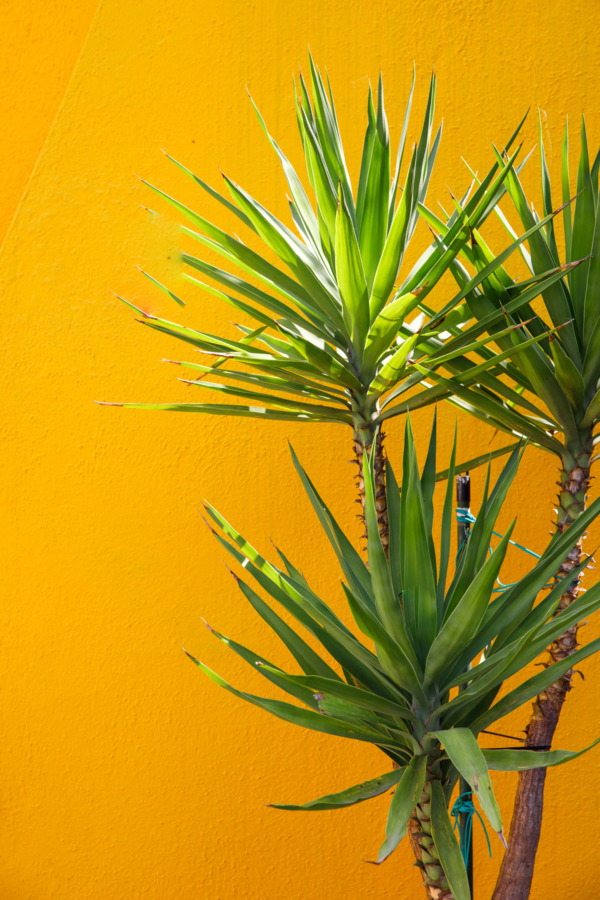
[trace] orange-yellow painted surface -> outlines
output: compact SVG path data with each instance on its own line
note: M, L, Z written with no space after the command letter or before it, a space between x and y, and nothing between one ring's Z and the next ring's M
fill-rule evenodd
M367 81L384 71L389 122L397 138L414 58L419 72L415 107L422 109L430 68L439 75L438 112L446 124L431 200L446 198L446 183L459 190L466 183L461 154L481 170L489 164L491 139L502 143L529 104L546 109L552 172L556 176L562 122L586 110L592 144L599 142L600 9L595 2L381 2L350 0L171 2L104 0L46 145L2 250L1 555L5 598L2 604L0 806L1 900L327 900L419 897L421 889L406 846L380 868L367 865L382 841L387 804L379 799L347 811L303 815L267 810L265 803L311 799L385 771L385 758L365 746L300 731L234 699L208 681L183 657L181 643L239 685L260 688L260 679L210 636L200 618L282 664L287 660L233 586L221 551L201 522L197 507L205 496L268 554L270 536L291 556L325 597L343 608L337 569L294 475L286 444L288 437L344 525L356 535L347 433L340 427L279 425L101 408L92 400L176 400L190 396L161 358L181 356L183 348L139 326L110 293L111 289L162 314L214 330L228 327L230 312L182 284L178 252L183 240L174 219L134 177L136 172L225 221L159 152L162 146L217 186L219 166L284 216L284 182L245 95L248 84L277 140L299 161L290 78L310 45L317 60L329 68L352 167L358 164L364 127ZM548 774L548 803L533 899L588 897L599 876L600 754L596 753ZM551 458L529 449L501 522L518 515L516 538L541 549L550 530L556 468ZM576 749L600 734L600 660L587 662L561 720L557 745ZM53 85L56 106L68 79L49 64L62 49L39 41L31 45L31 77L18 83L25 104ZM85 35L94 3L53 6L56 32ZM496 841L490 862L476 825L477 898L489 898L502 850ZM483 425L460 419L460 453L483 452L493 437ZM182 314L138 275L137 264L186 295L189 304ZM509 818L514 777L495 777L503 812ZM441 454L449 449L455 412L441 407ZM19 21L29 29L48 6L37 2L22 6ZM388 453L399 458L401 422L389 426ZM23 178L20 157L7 157L8 177ZM35 160L40 135L31 133L24 150ZM414 419L421 440L430 424L429 412ZM515 734L525 723L524 713L503 724ZM536 137L533 121L524 132L529 146ZM527 561L515 555L513 572L523 571ZM481 489L480 474L474 477L474 508ZM589 638L598 632L597 620L583 631Z
M3 137L0 146L0 243L13 216L64 95L91 24L99 0L47 0L43 2L15 0L2 0L0 19L0 110Z

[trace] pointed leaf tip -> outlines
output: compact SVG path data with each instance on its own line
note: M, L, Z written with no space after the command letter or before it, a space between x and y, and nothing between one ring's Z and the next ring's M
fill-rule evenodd
M212 527L205 517L201 515L201 518L204 523L208 529L211 533L212 534L216 536L216 531Z
M238 584L240 583L240 579L234 571L233 571L225 562L224 565L226 569Z

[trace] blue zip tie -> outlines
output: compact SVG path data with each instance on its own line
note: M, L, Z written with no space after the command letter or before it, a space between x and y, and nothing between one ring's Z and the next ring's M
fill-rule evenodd
M485 824L480 814L473 804L472 798L472 790L459 795L456 800L452 808L451 813L455 820L454 830L458 829L460 848L465 865L467 866L470 854L472 839L472 831L473 815L477 815L482 825L488 846L488 851L490 858L492 854L490 842ZM460 818L461 814L466 814L467 817L464 829L461 827Z

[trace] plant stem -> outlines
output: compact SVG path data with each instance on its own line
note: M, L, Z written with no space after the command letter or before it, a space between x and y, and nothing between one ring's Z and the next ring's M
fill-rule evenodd
M356 482L362 511L359 516L364 523L365 509L365 489L363 469L363 451L367 450L368 455L374 452L375 499L378 521L378 528L384 550L387 556L389 548L389 535L388 518L385 483L385 460L383 444L384 438L384 433L380 429L375 436L371 430L359 429L355 428L353 445L356 461L358 465L356 478Z
M431 808L431 794L433 775L424 785L423 793L415 810L415 816L411 821L410 835L413 846L417 846L419 850L417 857L427 895L430 900L445 900L453 897L440 860L433 842L431 822L430 818Z
M529 898L542 821L546 768L520 772L507 850L504 857L492 900L525 900ZM587 433L577 445L567 445L563 458L559 485L557 531L562 534L585 509L588 489L593 436ZM569 671L535 699L526 732L528 747L550 747L566 695L571 688L573 669ZM571 655L577 647L577 624L556 639L548 650L549 658L542 664L546 667ZM557 576L563 579L582 559L581 539L560 566ZM569 606L581 592L578 578L562 595L557 613Z

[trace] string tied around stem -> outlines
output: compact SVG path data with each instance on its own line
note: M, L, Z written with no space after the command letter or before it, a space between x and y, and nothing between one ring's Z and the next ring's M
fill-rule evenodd
M472 791L467 791L458 796L452 808L451 813L455 820L454 830L458 829L460 850L466 866L468 862L471 848L473 816L477 815L482 825L488 846L488 852L490 857L492 856L491 845L485 824L480 814L473 804L472 797ZM465 816L464 824L461 824L461 815Z
M468 508L457 507L455 511L457 523L468 527L477 521L475 517ZM530 549L510 539L509 544L521 551L528 554L539 561L542 557ZM496 580L498 587L494 588L492 592L501 592L509 588L515 587L517 583L503 584L498 577ZM456 558L458 559L462 550L465 545L468 538L465 537L458 549ZM503 535L493 529L492 534L502 539ZM553 581L547 584L546 587L551 588L557 582ZM492 551L491 545L489 550Z

